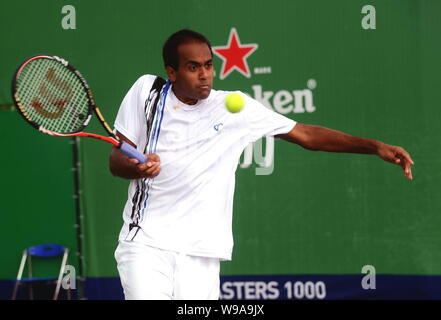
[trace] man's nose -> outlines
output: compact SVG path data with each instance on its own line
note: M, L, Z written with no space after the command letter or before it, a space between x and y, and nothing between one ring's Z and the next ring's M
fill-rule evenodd
M209 70L206 69L208 68L203 67L201 68L200 69L199 78L204 80L208 78Z

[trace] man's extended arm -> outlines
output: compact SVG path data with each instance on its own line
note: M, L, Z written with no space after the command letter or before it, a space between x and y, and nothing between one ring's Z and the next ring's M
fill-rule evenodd
M412 180L412 174L411 167L414 163L408 153L403 148L386 144L380 141L352 136L339 131L323 127L298 123L289 133L275 136L299 145L306 149L314 151L343 152L352 153L375 154L384 160L401 166L403 168L405 177Z

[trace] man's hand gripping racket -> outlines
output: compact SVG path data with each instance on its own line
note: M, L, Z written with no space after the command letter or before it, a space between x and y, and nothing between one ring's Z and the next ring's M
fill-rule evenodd
M22 116L34 127L43 133L55 136L69 137L76 136L96 138L111 143L130 158L138 160L141 165L147 161L147 157L141 153L129 144L119 139L112 131L99 110L95 105L89 86L79 71L63 59L55 56L39 55L30 58L23 62L16 71L12 83L12 93L15 104ZM93 112L97 115L99 121L107 132L109 137L83 132L91 119Z

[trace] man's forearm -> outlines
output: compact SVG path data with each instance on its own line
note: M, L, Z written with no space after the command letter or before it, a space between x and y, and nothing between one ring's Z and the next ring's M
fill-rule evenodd
M318 126L308 126L306 129L308 138L302 146L310 150L317 151L340 152L352 153L371 154L377 154L378 149L382 143L381 141L353 136L336 130Z
M297 123L291 131L285 134L276 135L276 137L299 145L306 149L316 151L341 152L350 153L375 154L384 160L401 166L404 170L406 178L412 180L412 176L411 167L414 163L408 152L401 147L386 144L378 140L376 140L352 136L342 132L324 127L310 125Z

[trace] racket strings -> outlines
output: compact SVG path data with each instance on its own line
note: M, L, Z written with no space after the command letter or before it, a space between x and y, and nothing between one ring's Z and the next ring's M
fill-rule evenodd
M77 77L75 73L56 60L44 59L35 59L26 65L17 78L17 91L21 103L28 117L34 122L45 129L58 133L66 134L80 131L87 119L89 108L89 99L81 81Z

